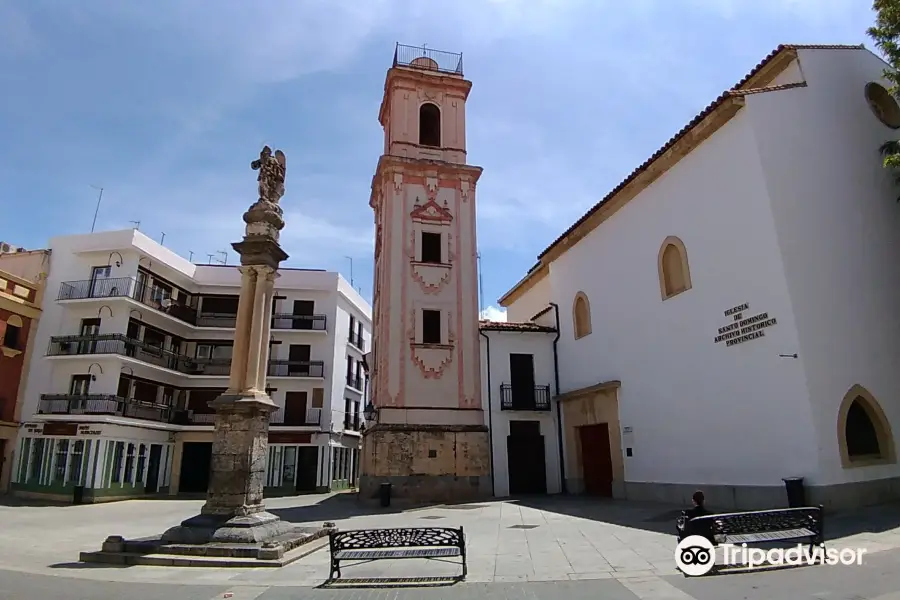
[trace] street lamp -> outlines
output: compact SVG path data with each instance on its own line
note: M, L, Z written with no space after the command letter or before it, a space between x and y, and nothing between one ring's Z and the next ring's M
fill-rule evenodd
M367 422L374 422L377 416L377 409L370 401L367 405L364 410L364 416Z

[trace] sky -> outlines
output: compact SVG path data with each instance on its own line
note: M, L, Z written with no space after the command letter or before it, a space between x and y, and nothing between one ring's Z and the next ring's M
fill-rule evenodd
M90 232L101 186L104 190L95 226L97 231L134 227L195 262L208 263L210 254L227 251L229 265L238 262L230 244L243 236L242 214L256 198L256 175L248 166L264 144L283 150L288 160L282 244L290 256L285 266L338 270L371 300L375 227L369 201L372 175L384 143L377 115L396 42L463 53L466 78L474 82L467 106L468 161L485 169L478 186L478 234L485 315L504 320L496 300L522 277L543 249L718 95L731 86L780 43L871 43L864 33L875 17L867 0L367 0L157 0L148 3L117 0L0 0L0 209L21 218L0 223L0 239L31 249L44 247L52 236Z

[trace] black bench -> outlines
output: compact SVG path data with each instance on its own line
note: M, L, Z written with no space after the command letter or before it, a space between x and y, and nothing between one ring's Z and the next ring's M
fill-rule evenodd
M709 539L714 545L785 541L807 539L811 547L824 543L823 520L823 506L703 515L691 519L684 510L676 523L679 541L691 535L698 535Z
M331 531L329 538L331 558L331 570L330 579L334 580L341 577L340 562L345 561L359 561L359 564L375 560L417 558L438 560L457 557L461 559L462 573L460 579L465 579L467 572L465 538L463 528L405 528Z

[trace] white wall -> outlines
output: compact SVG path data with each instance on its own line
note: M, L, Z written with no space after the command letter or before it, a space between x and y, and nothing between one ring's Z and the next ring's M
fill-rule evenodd
M790 293L795 309L800 342L799 350L785 345L783 352L799 352L799 361L786 360L783 368L806 373L817 436L811 447L820 449L821 483L835 483L900 475L900 466L875 466L845 470L841 468L837 432L838 409L844 396L855 383L863 386L876 397L891 423L896 439L900 421L900 381L896 375L900 357L897 308L900 303L900 207L896 200L900 192L881 163L878 147L898 134L878 121L868 108L864 93L865 83L880 80L886 64L866 50L800 50L799 61L809 87L775 95L763 94L748 99L748 112L753 121L757 149L768 177L768 188Z
M545 308L552 300L553 296L550 277L544 276L513 303L507 307L507 322L529 322L533 316Z
M815 473L816 447L803 373L796 362L778 356L797 351L797 336L757 151L745 110L551 265L551 287L561 315L560 364L562 393L612 379L622 381L619 412L622 427L633 427L633 457L623 457L627 482L782 485L781 477ZM656 261L664 238L678 235L688 249L693 289L662 302ZM779 322L766 330L765 337L730 347L713 341L719 327L729 324L722 311L745 302L751 304L747 316L766 311ZM590 297L593 334L575 341L573 336L572 303L579 289ZM785 135L801 135L788 128Z
M509 357L510 353L532 354L534 358L535 385L549 385L551 396L555 395L553 357L553 333L483 331L481 338L483 404L486 411L490 408L489 421L491 429L495 496L502 497L509 495L509 481L507 443L511 420L539 421L544 441L547 488L548 493L557 493L561 491L559 448L556 401L551 401L551 411L501 411L501 384L510 382L510 370ZM490 338L488 360L488 343L484 335Z

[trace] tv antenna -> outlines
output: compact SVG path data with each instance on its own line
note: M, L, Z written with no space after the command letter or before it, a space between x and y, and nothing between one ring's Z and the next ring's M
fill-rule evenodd
M189 262L192 262L192 258L194 253L193 251L189 251Z
M94 215L91 229L91 233L93 233L95 229L96 222L99 211L100 206L104 189L103 187L97 186L90 184L90 188L91 187L99 191L99 193Z
M208 263L206 264L211 265L212 263L212 261L214 254L212 253L208 254L207 253L208 259Z
M217 251L217 254L221 254L225 258L221 259L221 264L226 265L227 265L228 254L227 251Z
M161 232L160 246L161 245L163 245L166 234L165 232Z
M349 260L350 266L350 281L351 287L354 287L353 266L353 259L351 256L345 255L345 258Z
M129 222L133 224L133 229L138 230L139 230L141 222L142 221L131 221Z

